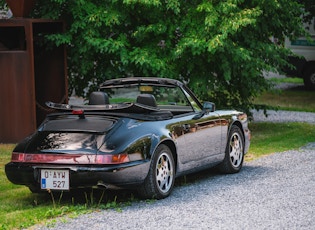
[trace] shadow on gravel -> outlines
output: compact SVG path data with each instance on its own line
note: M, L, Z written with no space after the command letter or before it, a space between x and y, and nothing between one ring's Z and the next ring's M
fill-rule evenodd
M40 198L41 202L49 202L66 205L68 204L75 205L82 205L87 207L110 208L116 208L130 205L132 201L137 201L141 200L136 191L132 190L120 190L86 189L78 189L70 192L65 192L61 193L57 192L45 192L38 195L38 198ZM214 168L201 171L176 178L175 183L175 190L185 190L187 186L202 186L206 183L211 183L213 188L223 189L227 186L233 186L234 182L236 186L243 183L247 183L249 177L252 180L260 179L260 175L268 173L270 169L264 166L253 166L245 164L240 172L235 174L223 174Z
M177 178L176 181L175 188L179 189L183 188L188 185L191 186L197 186L215 187L219 186L219 189L223 189L227 186L231 186L235 185L236 186L242 184L247 184L249 180L252 181L259 180L267 175L272 175L274 169L270 167L266 166L258 165L249 165L247 162L239 173L231 174L221 174L218 170L214 169L209 169Z

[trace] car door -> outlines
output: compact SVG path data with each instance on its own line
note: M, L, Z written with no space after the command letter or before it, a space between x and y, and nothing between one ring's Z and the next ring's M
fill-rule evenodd
M221 157L222 159L222 122L218 113L204 110L199 102L190 91L186 91L185 88L176 87L166 92L168 104L172 104L172 111L175 116L174 117L176 121L172 128L173 136L176 140L180 167L186 168L196 167L216 161Z
M218 114L214 112L211 112L200 117L199 118L199 114L190 114L186 116L183 116L178 124L177 130L180 130L182 135L177 138L178 151L181 164L195 164L196 166L211 163L211 161L215 161L222 153L222 142L221 138L222 132L221 122L220 118Z

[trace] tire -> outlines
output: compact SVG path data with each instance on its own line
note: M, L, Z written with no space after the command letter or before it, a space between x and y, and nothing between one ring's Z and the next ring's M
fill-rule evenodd
M303 75L304 83L305 88L311 90L315 90L315 63L312 63L312 65L308 65L308 66L305 71Z
M138 190L140 196L145 199L161 199L165 198L170 195L172 191L174 186L175 176L175 166L174 159L172 153L169 148L165 145L161 144L155 151L151 161L150 168L147 176L144 182Z
M233 125L229 133L228 140L225 153L225 157L223 161L219 166L219 168L221 172L230 174L232 173L236 173L240 171L242 167L244 158L244 136L241 130L238 126L234 125Z

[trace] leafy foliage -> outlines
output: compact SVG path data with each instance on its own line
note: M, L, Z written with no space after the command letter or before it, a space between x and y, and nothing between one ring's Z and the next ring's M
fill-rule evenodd
M185 81L197 94L200 99L215 101L219 107L230 106L246 109L253 107L252 99L268 88L269 84L263 76L263 72L278 70L286 63L284 59L289 51L271 42L270 37L277 37L281 42L285 36L295 37L305 33L302 27L302 3L310 10L313 3L308 0L301 1L271 0L214 0L208 1L198 0L72 0L39 0L32 16L43 18L61 19L65 20L67 27L64 34L58 34L48 37L58 45L66 44L68 48L68 67L70 88L75 90L78 95L87 95L86 87L90 85L89 90L94 90L97 85L107 79L124 76L158 76L179 79Z

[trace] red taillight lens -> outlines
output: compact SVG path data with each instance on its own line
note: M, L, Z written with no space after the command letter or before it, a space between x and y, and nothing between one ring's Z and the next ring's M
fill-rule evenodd
M92 154L94 155L83 154L85 155L79 154L38 154L20 153L12 152L11 162L38 163L43 163L66 164L118 164L125 163L130 161L129 157L126 153L114 155L98 155Z
M14 162L24 162L25 154L23 153L17 153L13 152L11 157L11 161Z
M72 114L75 115L83 115L84 114L84 110L72 110Z

